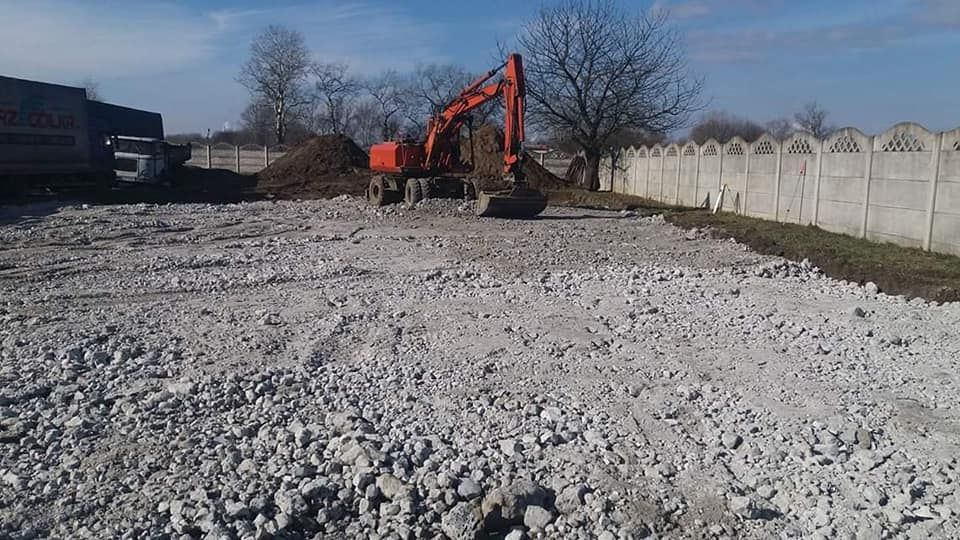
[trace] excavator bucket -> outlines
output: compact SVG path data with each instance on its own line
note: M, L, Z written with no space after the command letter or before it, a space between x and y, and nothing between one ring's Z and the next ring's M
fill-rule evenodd
M516 186L509 190L493 192L479 192L476 204L476 215L483 217L493 217L513 219L529 219L538 215L546 208L547 202L545 195L539 191L525 186Z

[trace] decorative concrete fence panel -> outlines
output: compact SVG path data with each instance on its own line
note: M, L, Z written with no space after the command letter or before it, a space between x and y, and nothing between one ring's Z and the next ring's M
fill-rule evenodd
M679 180L680 151L678 146L671 144L665 148L663 156L663 165L660 185L661 193L660 200L672 204L677 204L677 188Z
M599 177L599 191L612 191L613 189L614 162L610 159L601 159L598 173Z
M238 147L225 143L217 143L211 147L211 168L228 169L233 170L237 173L237 157Z
M744 213L744 206L747 172L746 167L749 144L739 137L735 137L722 147L723 156L721 174L721 183L727 187L723 200L723 210L740 213Z
M768 219L774 219L776 215L780 179L777 173L780 165L780 145L772 136L765 135L748 146L743 167L746 171L744 175L746 179L742 189L743 211L746 215Z
M289 147L282 145L267 147L259 145L250 145L238 146L225 143L218 143L214 145L207 145L200 143L192 143L192 156L186 165L202 168L213 168L226 169L238 173L250 174L258 172L285 155Z
M636 194L637 153L637 149L631 147L627 149L624 163L625 175L625 187L623 193L630 194Z
M699 147L694 143L690 142L682 147L681 151L679 179L677 199L677 204L684 206L698 206L700 202L697 198L697 181L699 165Z
M873 160L867 198L868 202L865 230L867 239L885 241L916 247L922 246L926 221L926 210L929 199L931 178L933 174L935 153L934 149L936 137L921 126L909 123L902 123L891 128L885 133L874 138Z
M854 128L841 128L822 141L808 133L797 133L781 142L766 133L751 144L736 137L722 144L710 139L701 145L692 144L630 148L622 159L626 164L624 176L612 183L615 191L639 195L659 202L689 206L711 206L722 186L726 186L722 210L776 221L815 225L824 229L868 239L960 255L960 129L935 134L915 123L900 123L877 136L869 136ZM615 176L608 169L607 181Z
M633 160L630 156L630 148L625 148L620 151L620 155L617 159L617 169L615 172L617 180L620 184L620 189L619 193L630 193L630 175L633 171L631 168L631 164Z
M636 159L634 166L634 175L635 181L633 190L630 194L643 197L646 197L646 190L648 182L649 168L648 148L642 147L637 149Z
M656 145L650 150L649 157L649 180L647 186L647 197L658 201L662 201L662 178L664 174L664 153L665 149L660 145Z
M934 212L932 216L930 249L936 251L960 254L960 128L943 134L941 144L940 172L936 186L934 206Z
M779 219L787 223L810 224L814 219L815 195L815 173L817 169L820 150L820 141L808 133L797 133L783 141L780 147Z
M820 178L814 223L827 231L860 236L862 224L862 211L866 193L865 175L870 174L865 170L873 147L872 138L853 128L845 128L833 134L825 140L820 169Z
M720 175L722 160L722 145L713 139L709 139L699 148L700 156L697 184L697 197L698 205L702 204L711 208L722 184Z

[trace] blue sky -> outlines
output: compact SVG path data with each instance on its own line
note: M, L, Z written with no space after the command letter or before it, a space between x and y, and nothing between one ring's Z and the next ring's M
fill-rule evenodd
M541 2L489 0L482 2L400 0L160 1L1 0L8 25L0 36L0 74L71 84L89 76L99 81L107 101L162 112L168 133L223 128L226 122L235 125L247 100L246 90L234 81L252 38L266 24L278 23L300 30L317 59L347 61L359 74L372 74L387 68L409 69L419 62L453 62L481 72L494 64L498 41L508 43ZM692 70L704 76L711 109L721 109L762 122L792 113L805 102L817 98L831 113L832 123L878 132L898 121L913 120L936 130L960 127L960 0L658 0L654 1L622 0L631 9L669 9L675 25L685 34Z

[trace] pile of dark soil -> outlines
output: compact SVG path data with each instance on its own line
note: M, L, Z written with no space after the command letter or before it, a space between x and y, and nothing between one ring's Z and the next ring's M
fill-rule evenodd
M503 133L493 125L484 125L473 131L473 170L470 176L480 180L482 189L492 190L509 188L509 183L503 180ZM539 164L534 157L527 155L524 160L522 169L530 186L536 189L545 190L567 189L577 187L554 175ZM464 160L469 160L471 156L471 146L469 138L463 138L461 142L461 155Z
M256 192L278 198L326 198L344 194L355 195L362 195L367 186L370 176L367 168L369 161L368 155L348 137L341 135L323 135L311 138L289 151L285 155L257 174Z

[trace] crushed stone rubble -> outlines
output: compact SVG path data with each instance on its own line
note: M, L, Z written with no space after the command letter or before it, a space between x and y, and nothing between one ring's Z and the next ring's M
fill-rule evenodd
M324 201L243 203L228 205L37 206L0 208L0 538L487 538L955 538L960 536L958 365L960 354L960 306L884 295L878 288L831 280L814 266L756 254L737 243L677 229L656 215L553 208L536 221L481 220L460 200L372 208L352 197Z

